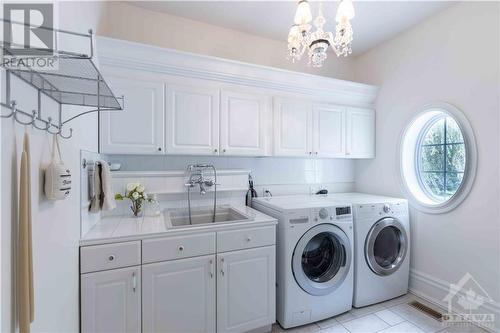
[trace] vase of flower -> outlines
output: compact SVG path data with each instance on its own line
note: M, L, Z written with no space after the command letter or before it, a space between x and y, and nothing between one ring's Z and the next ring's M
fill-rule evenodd
M123 195L119 193L115 194L115 200L119 200L130 199L131 203L130 209L135 217L141 217L143 212L143 206L145 201L149 201L151 200L145 193L145 188L143 184L137 183L127 183L125 194Z

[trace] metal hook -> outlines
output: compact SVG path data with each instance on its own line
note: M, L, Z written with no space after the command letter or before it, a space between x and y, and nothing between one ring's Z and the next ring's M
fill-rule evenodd
M68 136L64 136L62 133L62 127L60 133L59 131L59 136L64 139L68 139L72 137L73 130L74 129L70 128L70 134Z
M35 119L32 124L33 127L39 130L48 130L49 126L50 128L50 123L47 122L43 120L40 120L41 121L44 123L45 123L45 127L38 127L36 124L36 120L39 120L37 117L35 117ZM37 114L37 111L35 110L32 111L34 112L32 113Z
M5 107L10 109L12 111L7 115L0 115L1 118L10 118L16 111L16 102L14 101L12 101L9 106L3 103L1 105Z
M54 132L53 133L50 129L51 126L55 126L55 125L52 124L52 118L50 117L48 117L48 125L46 131L51 134L59 134L61 131L62 130L58 127L56 126L56 128L58 128L58 131Z
M17 116L19 112L14 112L14 117L17 122L23 125L32 125L34 121L36 116L36 112L34 111L33 110L31 117L31 121L28 122L24 122L18 119L18 116ZM28 116L25 112L24 114L27 116Z

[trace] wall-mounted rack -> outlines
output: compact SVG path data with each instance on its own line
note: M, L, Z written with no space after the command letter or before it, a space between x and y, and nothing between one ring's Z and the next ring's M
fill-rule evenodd
M34 68L27 65L14 67L7 61L2 61L1 65L6 71L5 90L6 102L0 102L1 107L9 109L8 114L0 114L0 118L8 118L12 117L19 123L23 125L30 125L37 129L46 131L67 139L72 137L72 128L67 134L63 134L63 127L69 122L83 115L94 112L122 110L124 105L124 96L116 97L93 62L93 33L91 29L87 34L77 33L64 30L41 27L54 33L55 48L51 49L28 49L34 54L26 57L43 57L53 59L57 65L51 68ZM37 109L29 112L18 109L16 101L11 99L11 78L12 74L37 90L38 94ZM88 45L88 51L83 53L59 49L56 42L69 36L77 39L79 45L84 45L81 41L86 41L85 45ZM59 104L57 122L50 117L45 120L42 116L42 94ZM62 105L70 105L92 107L93 109L85 111L64 119ZM3 41L2 46L4 58L16 57L11 51L14 46L23 48L23 45L17 45L8 41ZM8 24L30 26L29 24L5 20L0 20Z

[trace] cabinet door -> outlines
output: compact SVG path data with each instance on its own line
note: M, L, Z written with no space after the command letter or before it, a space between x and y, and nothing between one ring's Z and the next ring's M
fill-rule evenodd
M143 332L198 332L214 333L216 329L216 307L215 256L213 255L143 265Z
M267 149L268 125L269 99L265 96L254 94L240 93L228 91L222 91L221 97L220 142L221 154L228 155L265 156Z
M82 332L102 333L117 332L141 332L141 276L140 267L129 267L131 268L117 269L93 273L89 273L81 275L81 328Z
M219 90L205 87L167 85L166 130L166 150L167 154L182 154L217 155L219 147Z
M124 95L124 111L110 111L100 113L100 153L106 153L135 154L162 154L164 149L164 83L150 82L133 79L118 78L110 77L109 82L116 95Z
M314 140L313 149L313 155L320 157L345 157L345 141L346 131L345 126L345 109L331 105L319 105L314 107L313 120L314 118L313 135Z
M264 247L218 254L217 311L217 333L230 332L244 332L275 323L275 246Z
M373 110L365 109L350 108L347 112L347 142L346 156L353 158L375 158L375 115Z
M308 156L312 154L312 109L310 104L306 102L289 99L276 99L273 106L274 110L274 153L278 156Z

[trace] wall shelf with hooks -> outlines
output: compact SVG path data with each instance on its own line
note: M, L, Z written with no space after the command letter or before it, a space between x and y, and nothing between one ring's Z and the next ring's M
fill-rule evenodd
M12 117L19 123L23 125L30 125L37 129L46 131L67 139L73 135L71 127L67 133L63 133L63 128L66 124L79 117L89 113L105 111L118 111L123 109L124 97L116 97L106 82L92 59L94 53L93 34L90 29L87 35L63 30L44 28L53 32L55 42L67 36L77 38L81 45L88 45L88 52L79 53L57 48L57 42L54 49L36 50L35 57L48 57L54 60L56 65L50 68L34 68L27 65L14 66L8 61L2 61L1 66L6 70L6 78L5 82L6 90L6 102L0 102L1 107L10 110L5 114L0 114L0 118L8 118ZM30 112L18 109L16 101L11 99L11 79L12 75L27 83L38 91L37 109ZM55 121L49 117L45 119L42 116L41 98L42 94L59 104L58 119ZM71 105L89 107L93 109L84 111L70 117L64 118L63 105ZM8 59L17 57L11 50L12 46L23 47L4 40L2 46L4 57ZM12 21L0 20L7 24L27 26L27 24Z

